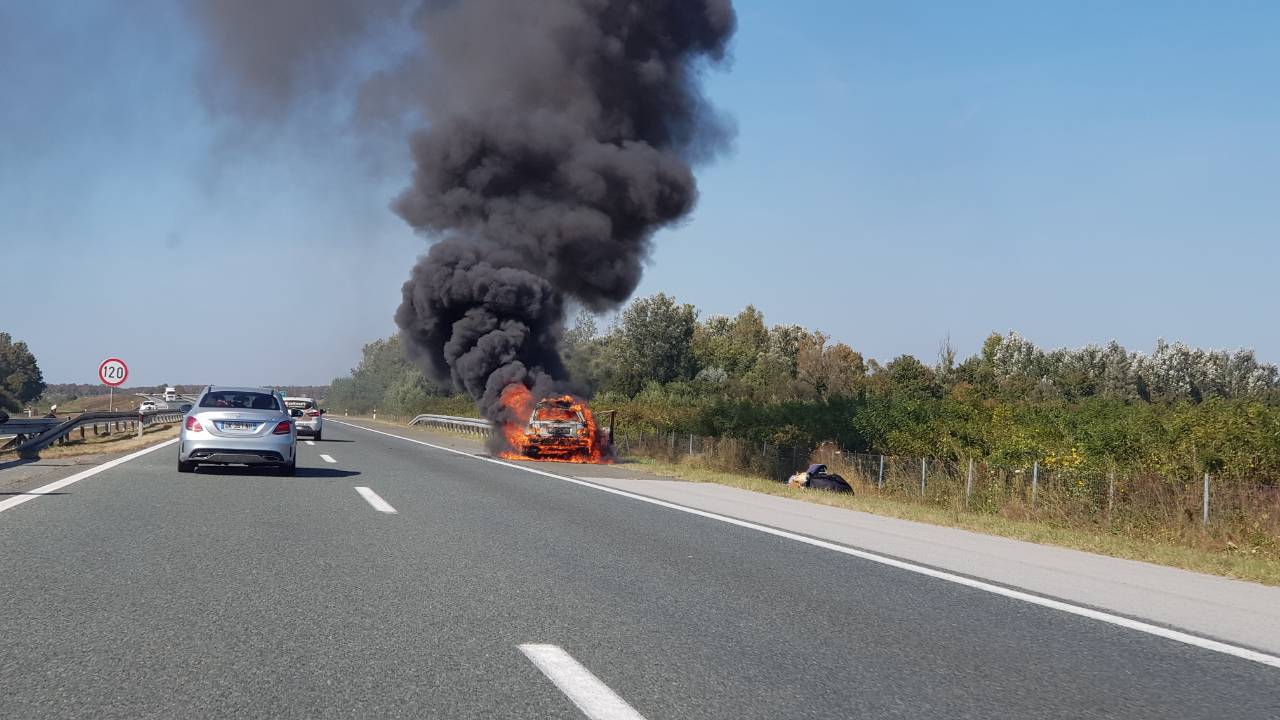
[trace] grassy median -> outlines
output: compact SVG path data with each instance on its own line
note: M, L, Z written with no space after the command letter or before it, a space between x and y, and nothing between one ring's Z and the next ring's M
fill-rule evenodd
M123 453L138 450L177 437L178 425L172 424L151 426L145 429L142 437L137 436L136 430L125 430L117 431L110 435L92 435L92 427L86 428L85 439L80 439L78 430L71 433L66 444L56 444L40 451L41 459L56 459L112 453ZM16 451L0 453L0 462L17 458Z

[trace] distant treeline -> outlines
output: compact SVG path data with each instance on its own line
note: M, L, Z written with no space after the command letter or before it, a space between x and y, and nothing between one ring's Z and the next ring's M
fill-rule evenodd
M1273 482L1280 478L1280 373L1249 350L1210 351L1157 340L1153 353L1132 352L1114 342L1077 349L1043 350L1014 332L990 335L976 355L960 359L946 342L932 363L905 354L882 364L820 333L793 325L767 325L761 313L750 306L736 316L700 318L696 308L661 294L631 302L612 326L600 332L592 316L584 313L566 334L562 350L573 378L593 394L595 408L620 410L620 423L627 428L733 437L800 446L832 441L855 451L946 458L976 457L1000 467L1022 469L1034 462L1100 473L1112 467L1143 468L1185 480L1207 470ZM426 380L404 357L397 337L366 345L361 365L331 386L330 405L360 413L374 409L402 417L428 411L475 412L468 402Z
M94 397L107 394L108 388L100 384L56 383L45 385L43 393L35 403L39 406L63 403L87 397ZM329 385L316 385L282 386L274 385L269 387L279 388L287 395L323 398L328 395ZM169 385L134 386L115 389L116 394L135 395L141 393L156 395L161 395ZM173 386L180 395L195 396L206 386L202 384L178 384Z

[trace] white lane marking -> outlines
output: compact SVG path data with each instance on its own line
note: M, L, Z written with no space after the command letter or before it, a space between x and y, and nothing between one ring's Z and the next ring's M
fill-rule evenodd
M384 513L397 514L397 510L388 503L368 487L355 487L354 489L375 509Z
M0 502L0 512L11 509L42 495L49 494L75 483L111 469L162 448L170 446L178 442L178 437L170 440L117 459L107 462L58 481L53 482L23 494Z
M311 440L305 441L305 443L308 446L313 446L315 445L314 441L309 441Z
M640 714L594 675L560 647L553 645L525 644L519 646L520 651L573 702L591 720L645 720Z
M1181 631L1001 586L854 548L650 497L536 469L481 456L336 420L334 422L467 457L595 489L600 491L691 514L830 550L888 566L1040 606L1091 619L1280 669L1280 657Z
M327 463L335 464L338 462L334 458L329 455L325 454L320 454L320 458Z

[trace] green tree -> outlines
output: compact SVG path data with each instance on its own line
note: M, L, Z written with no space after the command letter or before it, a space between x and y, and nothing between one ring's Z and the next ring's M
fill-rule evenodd
M753 369L761 357L769 348L769 331L765 324L763 314L753 306L749 306L732 319L722 316L713 317L696 326L693 341L694 353L701 368L714 368L724 371L727 376L734 378L741 377Z
M23 405L36 399L44 392L46 385L35 358L24 342L14 342L10 334L0 331L0 408L18 411Z
M673 297L660 293L651 297L636 300L623 311L620 322L614 329L609 347L608 360L612 377L612 387L632 397L648 384L692 380L698 369L692 345L697 319L696 310L690 304L678 304Z

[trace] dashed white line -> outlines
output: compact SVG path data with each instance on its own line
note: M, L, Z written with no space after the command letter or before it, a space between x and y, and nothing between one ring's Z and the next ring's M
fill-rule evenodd
M316 442L312 441L308 440L309 441L304 441L307 446L314 446Z
M462 456L575 484L616 495L780 537L903 570L1035 605L1102 622L1272 667L1280 668L1280 656L1269 654L1142 621L1034 594L874 553L663 500L533 468L527 467L357 425L334 420L340 424Z
M325 454L320 454L320 458L327 463L335 464L338 462L334 458L329 455Z
M575 704L591 720L644 720L643 716L627 703L594 675L560 647L553 645L525 644L519 646L520 651Z
M18 496L0 502L0 512L6 511L41 496L52 493L62 488L93 476L165 447L170 446L178 442L178 437L154 446L105 463L63 479L48 484Z
M381 512L391 514L396 514L397 510L384 500L372 490L367 487L355 487L354 489L375 509Z

